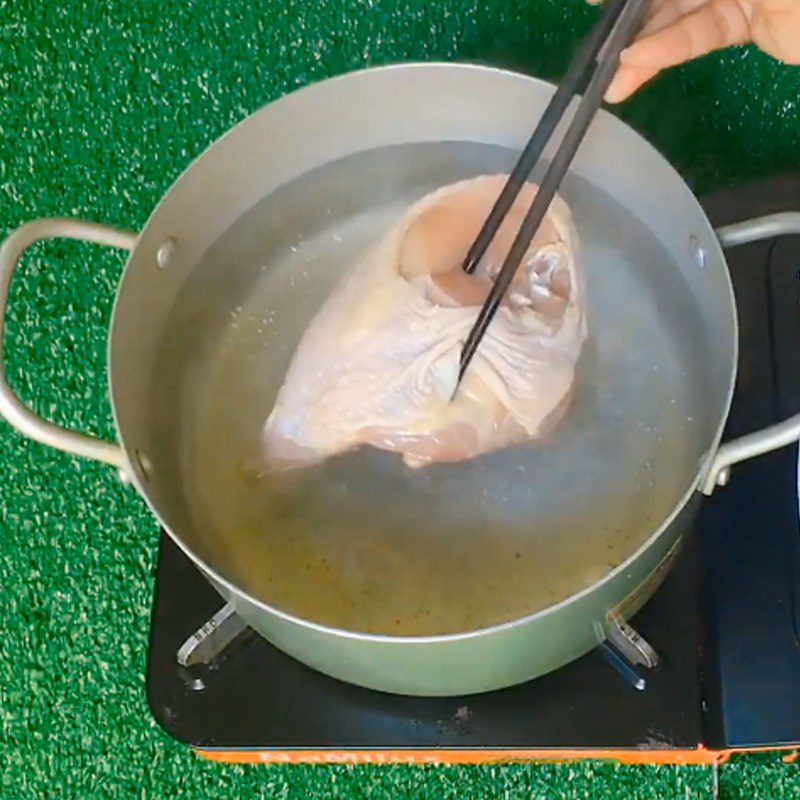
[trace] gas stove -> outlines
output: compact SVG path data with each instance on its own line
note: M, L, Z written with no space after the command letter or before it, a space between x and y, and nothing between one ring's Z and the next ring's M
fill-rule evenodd
M448 698L400 697L351 686L314 671L282 653L244 625L167 535L161 537L148 662L147 689L152 714L168 733L214 759L234 761L403 761L470 762L517 759L610 756L629 762L714 763L743 748L793 748L800 744L800 523L798 519L797 447L790 447L735 467L729 485L704 502L693 537L683 547L662 587L619 635L571 664L524 685L482 695ZM725 439L765 426L800 410L800 236L740 247L727 254L739 307L741 347L739 378ZM705 199L705 209L715 226L800 206L800 175L722 191Z

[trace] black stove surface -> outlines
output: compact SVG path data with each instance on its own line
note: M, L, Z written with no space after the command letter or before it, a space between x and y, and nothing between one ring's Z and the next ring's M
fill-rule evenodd
M798 520L797 445L733 467L730 484L703 504L698 523L702 548L704 613L707 635L705 660L707 704L711 710L707 736L713 743L734 747L791 744L800 742L800 645L798 623L800 608L800 524ZM781 420L800 411L800 235L743 246L730 251L728 259L736 291L740 326L740 365L735 396L725 438L731 438ZM764 214L800 209L800 176L791 176L723 192L706 199L704 205L714 225L721 225Z
M788 744L800 741L800 647L797 642L800 593L800 528L797 517L796 446L733 468L731 483L703 504L694 541L688 542L663 586L632 622L659 653L662 663L647 675L645 691L637 691L613 669L599 649L549 675L520 686L483 695L442 699L397 697L352 686L312 671L248 630L211 665L191 672L176 665L176 651L223 604L219 596L167 536L161 536L147 675L148 698L155 718L173 737L202 749L541 749L696 748ZM726 436L734 436L785 417L800 406L800 236L783 241L745 246L728 255L740 310L741 344L739 385ZM781 210L800 209L800 179L783 179L723 192L707 199L705 207L715 225Z

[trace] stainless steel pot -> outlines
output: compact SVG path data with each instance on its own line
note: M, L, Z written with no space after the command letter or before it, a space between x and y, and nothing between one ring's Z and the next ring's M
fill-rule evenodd
M0 251L0 349L11 276L27 246L43 238L66 237L131 250L112 317L108 369L119 444L63 429L38 417L14 394L0 371L0 413L23 434L64 451L110 463L135 485L169 533L245 620L280 648L317 669L353 683L396 693L442 695L479 692L519 683L556 668L586 652L651 596L693 519L701 495L727 482L731 465L800 438L800 416L722 446L718 445L733 391L737 357L737 316L722 248L800 230L800 214L787 213L714 231L693 195L670 165L635 132L604 111L595 121L563 191L575 208L579 233L590 229L591 208L617 213L595 233L605 243L587 251L587 273L598 298L589 321L600 343L582 380L588 388L566 430L578 430L569 461L564 443L537 448L539 471L511 480L526 490L514 507L518 542L543 536L541 509L555 497L562 506L571 498L552 487L565 484L577 498L586 486L601 487L607 504L597 506L599 494L538 551L541 558L574 533L576 560L586 559L587 573L561 596L515 615L513 602L492 618L481 614L493 604L491 591L474 599L474 627L465 622L405 635L375 625L335 624L321 601L318 614L301 612L315 585L290 568L286 585L304 585L294 608L273 600L267 587L254 584L248 558L230 558L237 532L206 523L207 512L190 487L192 474L215 470L214 458L197 459L188 422L204 412L189 408L208 366L225 348L225 332L264 265L245 255L296 226L319 226L321 204L329 217L349 218L399 196L418 196L426 185L504 166L522 146L553 90L548 83L513 73L473 66L426 64L368 70L316 84L274 102L241 123L198 158L167 193L139 235L79 220L45 219L27 223L8 237ZM475 541L483 548L476 562L505 552L504 517L494 526L488 521L463 540L465 576L479 576L469 554ZM500 558L493 573L496 587L523 578L514 598L540 587L559 570L517 569ZM616 515L616 560L601 564L595 546L603 515ZM650 411L639 415L639 404L651 391L666 352L670 374L660 395L650 397ZM235 237L241 219L261 208L249 233L264 240L220 246ZM407 533L419 547L426 513L437 504L430 494ZM437 574L433 569L404 593L428 596ZM680 410L656 438L642 439L672 405ZM588 408L604 408L602 423L584 424ZM461 474L441 472L444 487L458 487ZM462 592L469 601L476 584L471 577ZM274 543L266 533L260 545L268 555ZM454 540L447 540L451 560L459 556ZM602 370L613 361L617 369L613 379ZM631 450L651 460L634 464ZM614 283L627 268L628 283ZM415 500L395 496L395 506ZM450 591L440 602L455 604ZM458 500L468 504L471 487ZM391 585L391 570L380 579Z

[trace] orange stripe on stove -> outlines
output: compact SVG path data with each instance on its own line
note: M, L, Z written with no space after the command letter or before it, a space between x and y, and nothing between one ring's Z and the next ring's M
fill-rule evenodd
M231 763L336 764L381 764L473 764L548 761L552 762L595 759L612 760L625 764L684 765L723 764L735 753L759 751L782 751L787 749L770 747L715 750L699 747L694 749L621 750L607 749L484 750L295 750L288 751L256 750L235 751L221 750L196 750L202 757L214 761ZM783 760L793 760L798 757L798 750L789 750Z

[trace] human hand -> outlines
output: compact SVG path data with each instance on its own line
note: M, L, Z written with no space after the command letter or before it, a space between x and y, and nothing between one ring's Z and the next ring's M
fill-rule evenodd
M608 102L618 102L625 99L664 69L693 59L717 49L752 42L768 54L788 64L800 64L800 0L654 0L636 40L621 55L619 68L605 96Z

